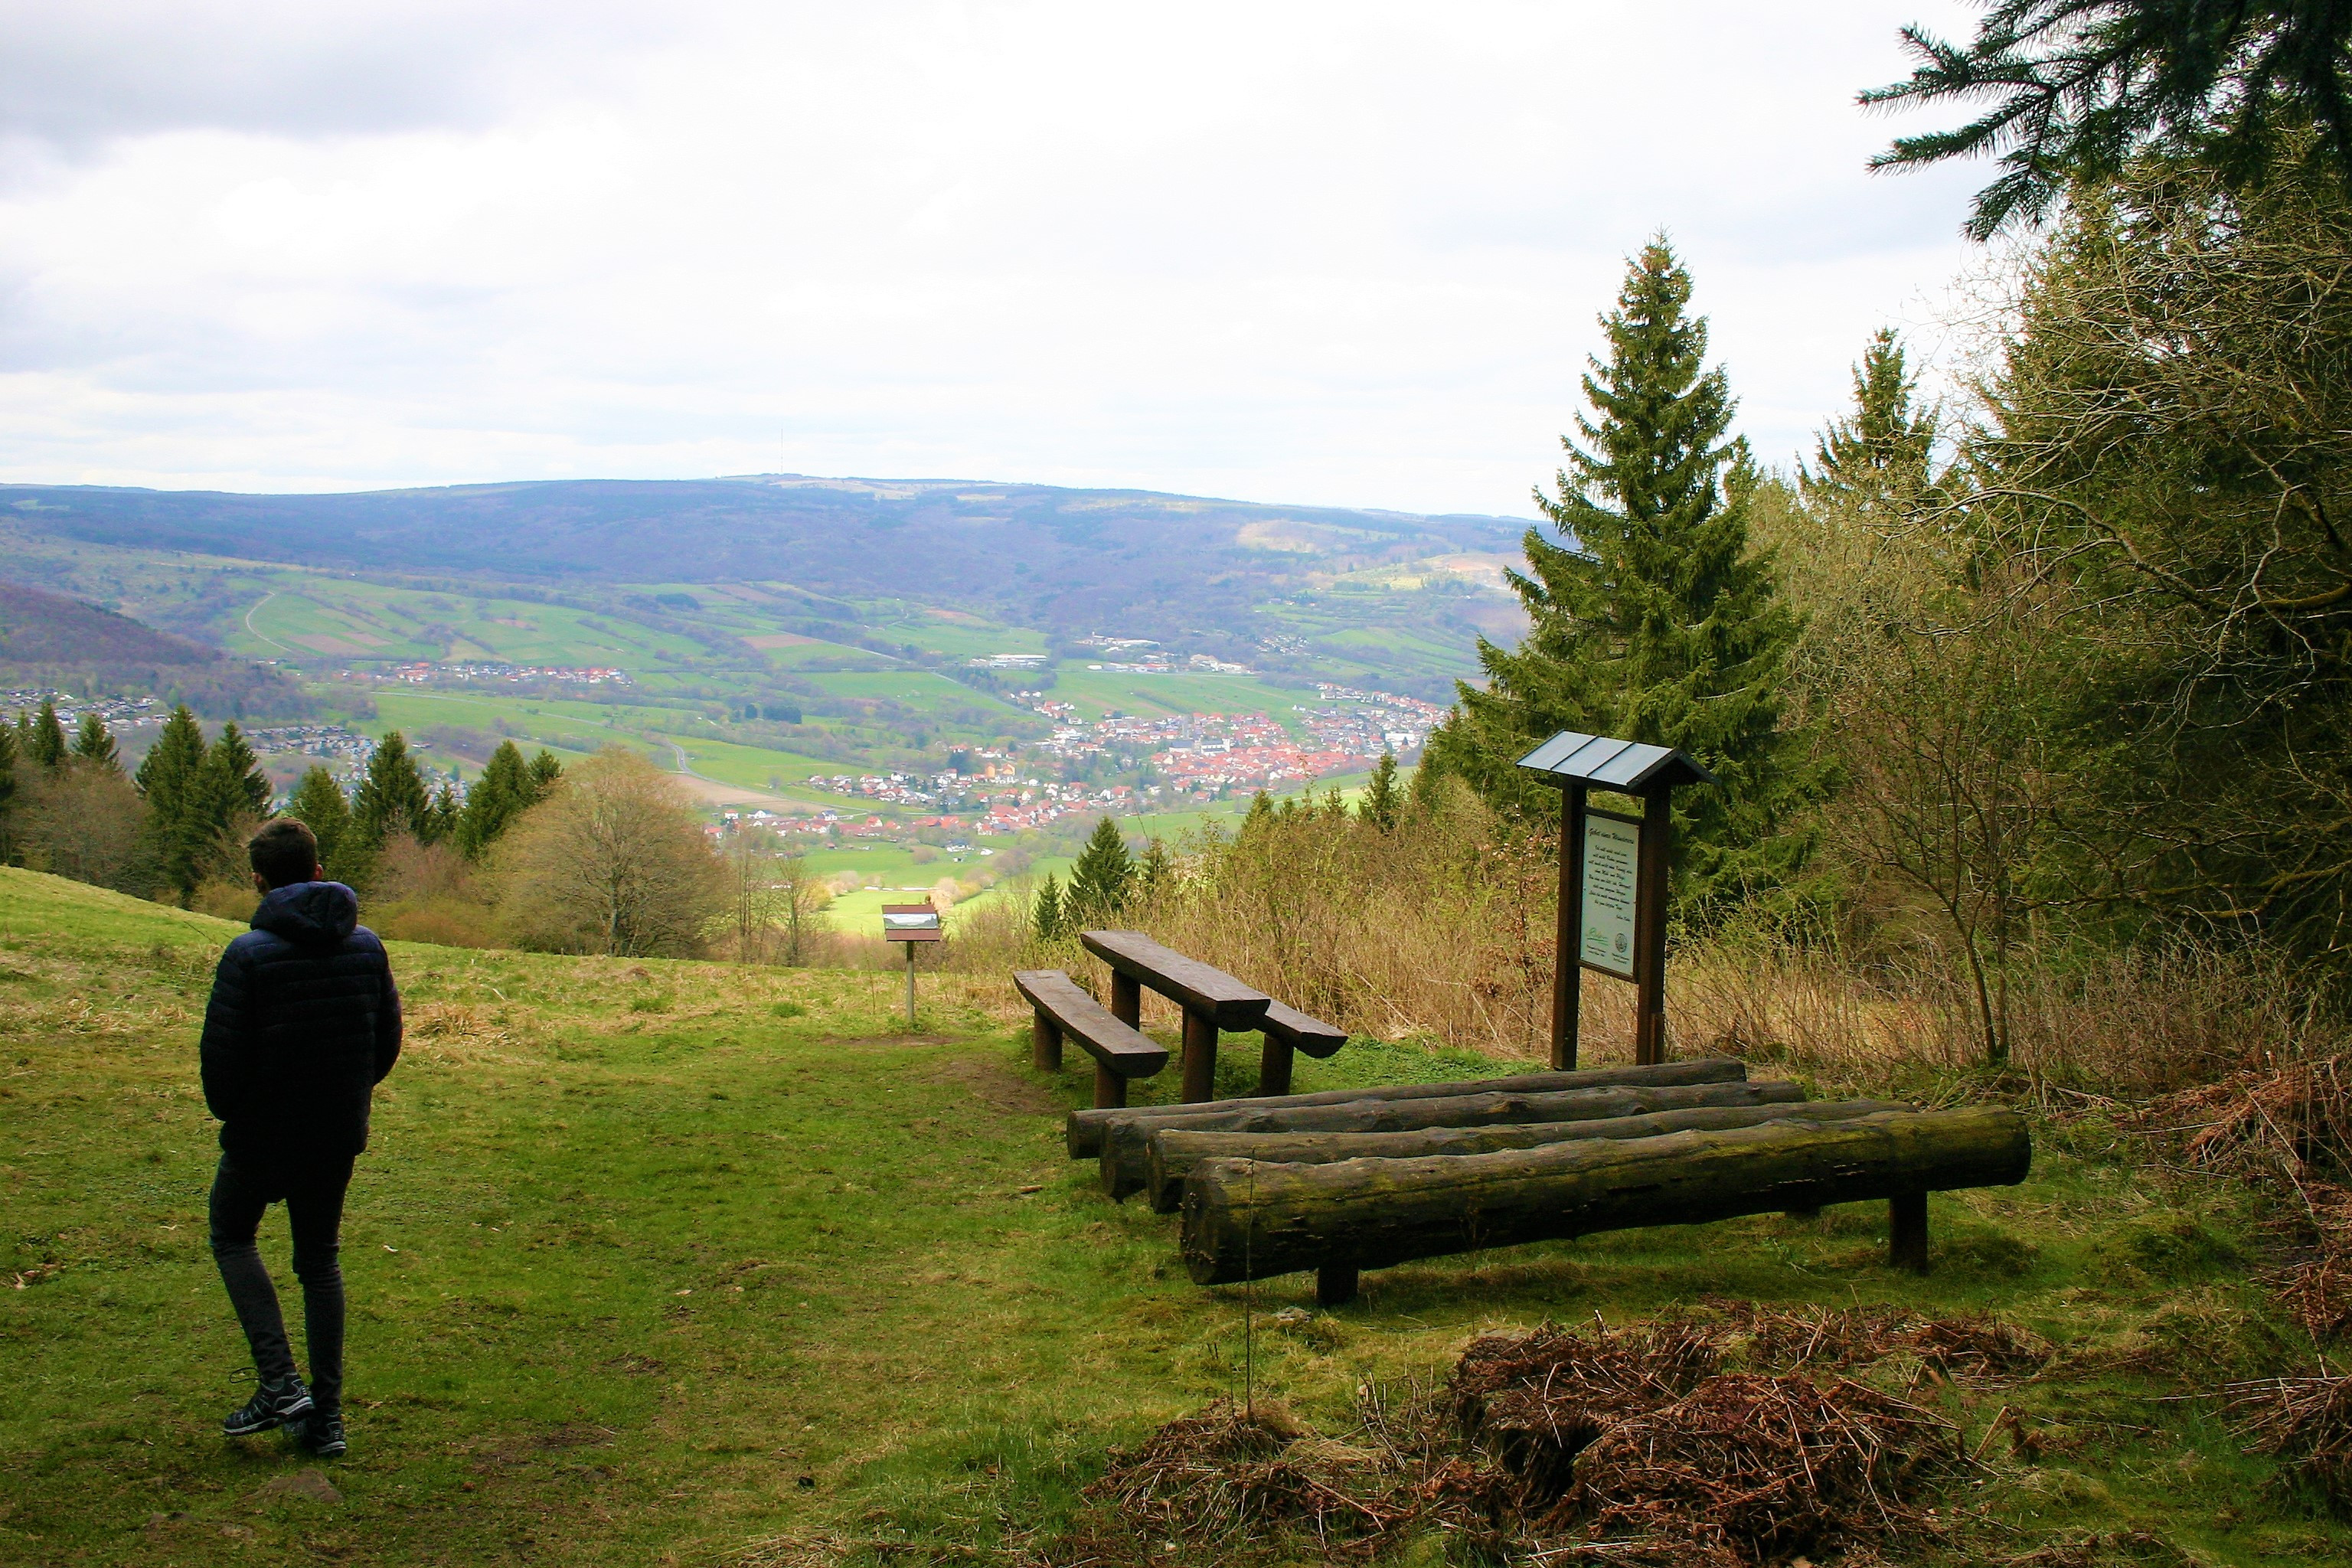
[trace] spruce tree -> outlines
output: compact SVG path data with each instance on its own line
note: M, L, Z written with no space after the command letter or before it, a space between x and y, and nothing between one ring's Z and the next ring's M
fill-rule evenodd
M1402 794L1397 784L1398 767L1393 754L1384 752L1371 776L1358 811L1360 818L1385 831L1395 828L1402 807Z
M549 751L541 747L531 760L529 771L533 789L532 803L545 798L562 775L563 770L561 762Z
M70 748L72 754L101 772L118 775L122 773L118 746L109 729L95 710L84 712Z
M416 828L416 836L421 843L430 845L442 842L454 833L462 811L454 783L445 779L435 792Z
M1884 327L1875 333L1860 363L1853 367L1853 412L1832 422L1817 441L1813 462L1800 465L1799 489L1809 507L1832 507L1864 521L1899 521L1906 510L1931 498L1935 489L1932 463L1937 410L1915 404L1916 378L1910 374L1898 333Z
M1173 888L1175 878L1175 863L1160 837L1149 837L1145 853L1136 869L1133 885L1134 897L1147 905Z
M66 736L53 700L45 700L30 723L26 752L31 762L45 769L54 769L62 766L68 751Z
M431 803L418 765L401 731L393 731L381 741L371 756L352 799L351 829L355 844L371 858L396 833L415 831L425 823Z
M1593 415L1579 416L1554 497L1537 494L1561 542L1530 528L1524 540L1528 570L1509 575L1532 623L1527 638L1512 651L1479 641L1488 689L1461 685L1459 705L1433 736L1423 764L1457 774L1497 808L1539 821L1557 816L1557 793L1520 776L1515 760L1551 733L1569 729L1680 748L1696 758L1720 783L1677 792L1677 901L1730 897L1788 874L1806 846L1779 830L1814 786L1811 772L1780 722L1784 666L1799 624L1779 602L1772 562L1749 548L1747 512L1758 478L1742 442L1727 437L1734 408L1723 371L1706 367L1706 322L1687 313L1691 279L1661 237L1631 262L1615 310L1602 320L1610 351L1581 381Z
M1031 915L1034 933L1039 941L1056 941L1066 934L1065 911L1059 883L1054 876L1049 874L1038 893Z
M331 772L323 766L314 765L302 775L289 799L287 815L309 826L318 841L320 862L334 879L343 879L346 868L340 864L340 855L350 824L349 804L342 789Z
M500 743L467 795L453 835L457 847L469 859L478 859L503 835L514 820L536 800L540 791L519 749L509 740Z
M16 823L18 787L17 768L19 757L16 726L0 721L0 864L15 864L17 852Z
M1134 874L1134 862L1112 817L1102 817L1073 867L1065 916L1074 923L1112 917L1125 905Z
M167 886L184 895L194 890L212 840L203 780L207 747L196 719L185 703L175 707L133 777L149 809L143 831L150 862Z
M201 771L199 787L203 801L204 822L209 836L215 837L233 829L237 824L268 817L273 792L267 775L239 727L230 721L207 751Z

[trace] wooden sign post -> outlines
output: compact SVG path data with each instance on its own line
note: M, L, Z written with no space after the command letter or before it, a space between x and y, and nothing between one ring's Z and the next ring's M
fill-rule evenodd
M916 991L915 944L919 942L937 942L944 938L940 912L927 900L920 904L883 905L884 939L904 943L906 957L906 1008L908 1030L912 1033L916 1026Z
M1668 748L1564 731L1519 761L1518 765L1562 790L1562 826L1551 1047L1552 1067L1572 1070L1578 1062L1581 970L1588 967L1631 982L1636 986L1635 1062L1643 1066L1665 1059L1664 966L1672 829L1671 790L1684 784L1715 784L1714 776L1685 753ZM1640 817L1591 808L1587 796L1595 788L1633 796L1643 804Z

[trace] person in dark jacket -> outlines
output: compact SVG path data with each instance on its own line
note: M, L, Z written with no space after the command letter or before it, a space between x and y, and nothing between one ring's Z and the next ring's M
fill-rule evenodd
M219 961L201 1036L201 1072L207 1105L220 1122L221 1158L210 1198L210 1244L255 1362L260 1387L223 1426L235 1437L285 1426L316 1455L333 1458L346 1451L341 1405L345 1297L339 1262L339 1229L355 1157L367 1144L372 1089L391 1071L403 1041L400 1002L382 941L359 923L353 889L324 879L314 835L301 821L278 818L257 832L247 850L262 900L247 932L231 942ZM293 1268L302 1286L311 1381L306 1387L294 1363L276 1291L256 1246L259 1224L269 1205L284 1201L292 1233Z

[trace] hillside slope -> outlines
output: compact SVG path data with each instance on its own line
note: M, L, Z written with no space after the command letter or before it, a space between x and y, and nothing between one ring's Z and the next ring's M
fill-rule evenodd
M158 695L167 701L185 701L206 717L301 717L314 710L316 705L283 675L68 596L0 580L0 689L58 689L78 695Z
M785 581L823 593L897 595L975 605L1037 626L1079 626L1113 621L1177 631L1212 626L1286 588L1373 565L1452 552L1511 551L1526 523L1509 519L1276 506L1133 491L943 480L856 480L757 476L687 481L554 481L325 495L251 495L78 487L0 487L10 524L23 532L121 547L380 571L461 572L517 579L654 582Z

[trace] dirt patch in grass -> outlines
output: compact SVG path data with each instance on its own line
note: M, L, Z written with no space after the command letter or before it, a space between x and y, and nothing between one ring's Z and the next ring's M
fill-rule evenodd
M1058 1097L994 1063L965 1057L950 1061L931 1075L934 1080L965 1091L977 1101L1007 1115L1034 1116L1058 1116L1066 1112L1067 1107Z

